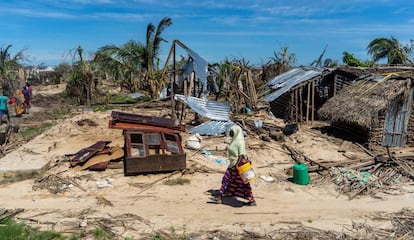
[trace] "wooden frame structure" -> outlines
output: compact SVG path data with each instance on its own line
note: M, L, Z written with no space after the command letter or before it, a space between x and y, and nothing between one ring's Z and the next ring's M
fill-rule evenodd
M112 119L109 123L109 128L123 129L124 141L124 175L134 175L142 173L159 172L167 172L171 171L182 170L186 168L186 155L183 149L180 133L185 130L185 126L177 124L174 119L163 118L124 113L120 112L112 112Z
M232 102L233 112L237 114L240 106L245 105L255 109L258 103L258 96L256 89L252 72L248 69L244 67L237 67L236 69L235 78L230 80L218 73L214 68L207 64L207 72L215 75L220 80L219 87L219 92L215 93L215 101L218 101L220 96L223 95L221 90L225 89L224 94L226 101ZM197 76L194 71L187 80L183 82L182 89L174 89L176 85L174 84L181 72L181 70L177 69L176 56L176 47L178 46L189 52L193 52L188 47L178 40L174 40L171 47L163 69L161 75L161 79L164 79L165 75L169 74L170 90L171 95L172 117L182 120L186 117L186 109L183 103L180 105L175 102L174 94L181 94L185 96L201 97L203 86L200 85L200 81L196 81ZM169 63L172 58L172 69L168 70ZM212 74L206 78L212 78ZM190 56L188 61L193 60Z

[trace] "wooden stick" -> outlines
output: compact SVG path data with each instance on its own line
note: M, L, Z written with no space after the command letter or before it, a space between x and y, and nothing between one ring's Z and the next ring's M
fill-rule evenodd
M306 124L309 125L309 114L310 108L309 110L310 106L310 89L311 83L308 83L307 86L307 102L306 106L307 104L306 111Z
M277 212L237 212L233 214L241 215L256 214L274 214L276 215L280 213Z
M180 171L176 171L172 173L167 175L167 176L161 178L157 180L152 182L145 187L139 192L135 195L138 195L146 191L151 188L151 187L157 183L174 175L178 173L180 173Z

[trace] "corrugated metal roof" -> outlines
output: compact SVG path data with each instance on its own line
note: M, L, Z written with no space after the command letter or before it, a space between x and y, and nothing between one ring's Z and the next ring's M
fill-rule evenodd
M300 68L295 68L284 73L277 76L267 83L267 86L275 90L263 99L267 102L272 102L283 94L287 92L293 87L301 83L316 77L322 74L322 70L315 68L310 69Z
M226 134L230 131L229 130L235 123L229 120L230 121L216 121L212 120L199 125L187 131L191 134L195 134L197 133L201 135L205 135L214 136Z
M194 111L202 116L213 120L224 121L228 121L230 112L230 104L227 102L221 102L213 101L206 99L193 97L191 96L187 96L176 94L174 99L181 101L185 103Z

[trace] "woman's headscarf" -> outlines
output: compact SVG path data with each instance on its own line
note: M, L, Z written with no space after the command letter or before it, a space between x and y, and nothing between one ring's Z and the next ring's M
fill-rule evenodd
M236 125L235 125L229 130L233 133L232 139L229 145L229 158L230 162L229 167L233 167L237 162L239 156L242 155L246 155L245 143L244 139L243 132L240 126Z

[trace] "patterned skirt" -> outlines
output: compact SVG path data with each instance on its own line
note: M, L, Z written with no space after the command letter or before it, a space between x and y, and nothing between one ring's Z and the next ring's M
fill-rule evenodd
M253 196L252 191L250 184L251 183L244 183L240 176L235 167L234 167L227 169L222 179L222 184L220 190L220 194L223 196L234 196L242 198L247 200L250 202L254 202L255 200Z

